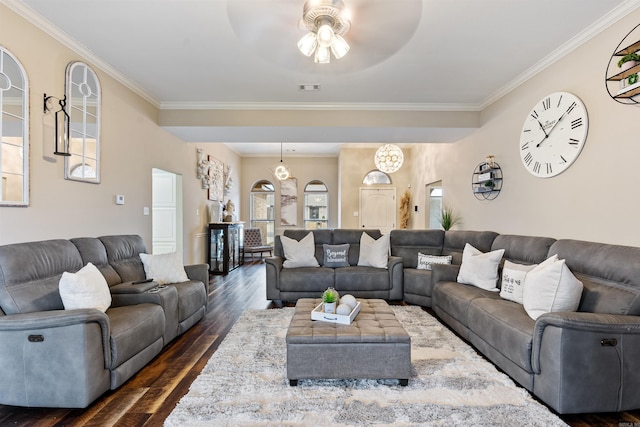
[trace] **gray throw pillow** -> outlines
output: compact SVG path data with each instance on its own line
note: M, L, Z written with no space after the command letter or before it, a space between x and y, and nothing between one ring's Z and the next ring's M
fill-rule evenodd
M345 267L349 266L349 261L348 257L350 245L348 244L335 245L323 244L324 261L323 264L324 267L329 267L334 268L341 267Z

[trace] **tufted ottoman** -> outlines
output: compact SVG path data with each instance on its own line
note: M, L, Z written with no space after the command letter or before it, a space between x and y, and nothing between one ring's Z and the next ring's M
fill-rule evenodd
M299 379L353 379L360 378L383 379L399 379L401 385L406 386L411 373L411 338L396 318L394 312L384 300L376 299L358 299L361 303L361 311L351 325L344 325L310 319L310 312L321 303L321 299L307 299L298 299L295 311L286 335L287 351L287 376L292 386L296 386Z

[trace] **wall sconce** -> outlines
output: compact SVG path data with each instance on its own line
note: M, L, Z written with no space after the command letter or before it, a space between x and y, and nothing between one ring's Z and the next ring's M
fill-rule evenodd
M71 156L69 152L70 132L70 117L65 110L66 102L66 95L61 99L51 96L47 96L45 92L43 99L43 110L46 115L51 109L48 104L52 98L58 100L58 102L60 109L55 112L55 148L54 155Z

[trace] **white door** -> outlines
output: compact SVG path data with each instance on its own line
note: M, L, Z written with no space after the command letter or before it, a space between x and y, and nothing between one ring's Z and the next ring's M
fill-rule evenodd
M396 218L396 213L395 188L360 188L360 227L368 229L378 229L385 235L395 228Z
M152 253L157 254L168 253L182 250L181 240L181 192L179 176L173 173L154 168L152 171L152 235Z

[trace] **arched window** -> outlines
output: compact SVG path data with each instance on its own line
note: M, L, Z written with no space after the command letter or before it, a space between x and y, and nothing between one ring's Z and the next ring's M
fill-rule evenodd
M0 206L29 206L29 141L28 104L29 94L27 77L23 67L17 59L7 50L0 46Z
M313 180L306 184L304 191L305 212L304 221L304 229L323 229L328 227L328 190L326 186L322 181L317 180Z
M391 184L393 184L389 175L383 172L376 169L371 171L366 174L363 180L363 184L368 185Z
M259 228L266 244L273 244L275 232L275 189L274 184L266 180L260 180L255 183L251 189L250 212L250 223L252 228Z

